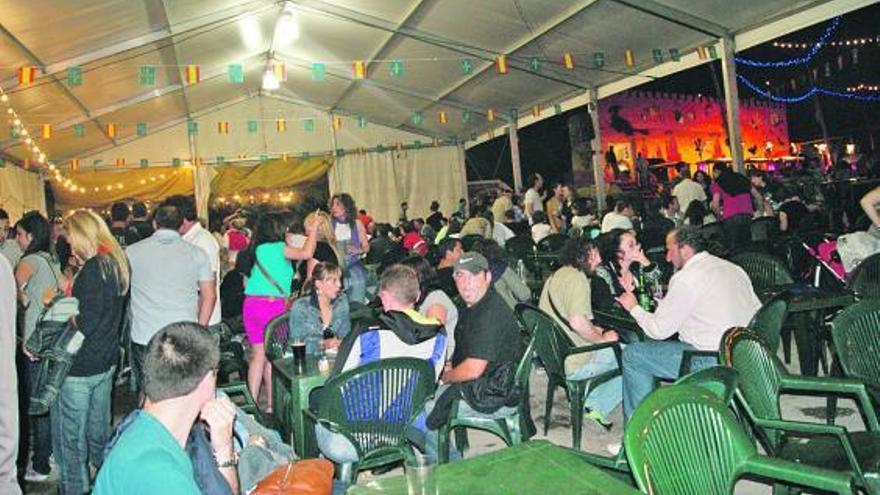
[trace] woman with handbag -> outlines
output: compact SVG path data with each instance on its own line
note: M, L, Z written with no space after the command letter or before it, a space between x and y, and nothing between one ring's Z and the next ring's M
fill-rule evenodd
M366 271L361 259L368 253L370 248L369 239L363 224L358 221L357 210L354 199L347 193L333 195L330 202L330 211L337 250L342 253L345 291L350 303L365 304L367 300L366 283Z
M22 342L26 342L36 328L38 320L45 307L45 302L66 286L66 280L60 271L59 264L52 254L51 243L51 227L47 219L37 211L32 211L25 214L15 225L16 240L23 253L15 271L20 304L23 310ZM33 438L31 463L27 468L25 480L38 482L47 480L51 469L49 459L52 452L52 445L50 419L48 415L28 416L26 412L32 390L35 385L40 363L22 347L20 373L24 382L22 402L25 406L22 415L22 444L19 452L25 465L28 452L28 430Z
M251 358L248 370L248 388L255 400L259 401L261 387L264 381L267 388L266 412L271 414L272 408L271 377L271 364L266 361L264 338L265 328L269 321L285 312L288 307L294 272L291 260L307 260L313 257L316 244L316 225L310 225L306 227L307 236L305 244L300 248L292 247L285 243L285 215L278 213L268 213L258 221L251 244L248 250L239 255L239 270L247 276L243 309L243 323L251 348Z
M72 252L81 267L73 281L72 294L79 302L79 314L73 318L73 323L84 338L80 349L73 358L70 369L51 408L53 445L59 469L59 493L80 495L90 490L89 463L99 468L103 461L104 446L111 434L111 402L115 365L118 359L120 331L129 284L130 271L128 261L117 241L102 218L90 210L81 209L75 211L64 220Z

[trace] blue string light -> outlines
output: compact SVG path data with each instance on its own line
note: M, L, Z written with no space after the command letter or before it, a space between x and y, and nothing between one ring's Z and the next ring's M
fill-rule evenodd
M826 29L821 36L812 46L809 52L804 56L781 61L773 61L771 62L761 61L740 57L735 57L736 63L752 67L771 68L788 67L807 64L817 55L819 51L827 42L829 38L834 32L840 24L841 18L839 16L832 19L831 23Z
M747 87L757 94L775 102L784 103L796 103L801 102L810 98L817 94L823 94L829 96L838 97L857 101L876 102L880 102L880 96L863 95L847 93L836 91L814 86L804 93L800 95L791 97L777 96L755 84L740 74L737 74L738 80Z

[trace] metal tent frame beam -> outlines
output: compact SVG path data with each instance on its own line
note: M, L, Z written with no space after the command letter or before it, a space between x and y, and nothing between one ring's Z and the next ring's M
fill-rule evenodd
M681 10L658 3L653 0L611 0L614 2L690 29L716 38L720 38L730 35L729 30L725 27L715 23L693 15Z

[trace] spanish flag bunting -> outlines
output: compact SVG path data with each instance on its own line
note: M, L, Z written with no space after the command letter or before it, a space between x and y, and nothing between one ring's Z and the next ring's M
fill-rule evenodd
M495 64L496 72L500 74L506 74L508 71L508 67L506 57L506 55L500 55L495 59Z
M333 119L333 129L337 130L341 129L342 125L342 118L338 116L334 116Z
M495 113L493 109L489 108L490 109L487 109L486 119L489 123L495 120Z
M403 146L402 142L397 142L395 146L396 150L399 152L403 150Z
M76 171L79 167L79 159L71 159L69 162L69 169L73 171Z
M107 136L111 138L115 138L116 134L116 124L114 123L110 123L106 124L105 129Z
M490 139L494 138L494 129L490 128L487 130L487 134Z
M280 156L282 161L287 162L288 160L289 154L286 152L282 152Z
M125 159L123 158L117 158L116 161L116 167L119 168L124 167L125 165Z
M363 60L356 60L353 64L353 75L354 79L366 79L366 62Z
M24 158L23 162L22 162L24 170L25 169L29 169L30 167L30 159L28 158Z
M714 45L708 47L708 54L711 59L717 59L718 55L716 47Z
M634 54L632 50L630 49L626 49L625 52L625 62L627 67L633 67L635 62L634 58Z
M447 113L446 111L440 111L438 115L438 119L441 124L445 124L448 122L448 118Z
M21 85L28 85L33 83L35 79L36 75L36 68L33 66L21 66L18 71L18 83Z
M197 166L201 166L203 163L203 161L201 157L196 157L194 160L194 165Z
M276 128L277 132L285 132L286 130L286 120L282 118L278 118L280 119L276 119Z
M705 60L708 58L708 54L706 48L702 46L697 48L698 58L701 60Z
M287 76L286 67L284 63L280 62L273 62L272 67L273 73L279 82L287 81Z
M440 142L439 138L435 137L434 137L432 141L432 145L435 147L438 147L440 143Z
M217 129L219 134L228 134L229 132L229 122L227 121L222 121L217 123Z
M680 60L680 51L676 48L670 48L669 51L669 55L671 60L676 61L676 62Z
M52 128L51 124L41 124L41 138L46 139L47 139L51 138L52 132Z
M186 84L191 85L196 84L200 82L200 69L199 65L187 65L185 69L185 78Z
M563 64L565 68L569 70L573 70L574 68L574 61L572 53L568 52L565 52L563 56Z
M540 105L536 105L532 107L532 111L531 112L533 117L540 117L541 113L541 109Z

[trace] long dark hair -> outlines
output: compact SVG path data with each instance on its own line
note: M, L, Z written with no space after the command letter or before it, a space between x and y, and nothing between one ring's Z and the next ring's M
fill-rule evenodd
M357 211L356 204L352 196L347 193L340 193L332 196L330 200L331 205L334 200L338 200L342 205L345 211L346 217L344 221L350 225L354 225L354 222L357 221Z
M620 250L621 239L624 234L629 233L634 233L630 230L620 228L616 228L600 236L598 241L598 245L602 262L613 269L613 273L619 273L621 268L618 254Z
M749 179L742 175L732 171L726 164L720 163L716 163L714 167L721 173L716 180L719 187L727 194L733 196L749 193L752 187Z
M699 227L703 225L707 213L707 209L701 201L692 201L685 212L685 216L691 226Z
M35 253L44 252L51 255L51 227L47 219L39 211L29 211L23 215L21 219L16 223L15 227L23 230L31 236L31 241L24 251L23 255L27 255Z
M303 285L301 292L303 294L309 294L314 292L315 288L315 281L322 281L330 277L336 277L342 280L342 270L336 263L330 262L318 262L313 269L311 278ZM340 293L338 297L345 297L344 293Z
M237 268L242 274L249 275L256 261L256 251L259 246L263 244L275 242L283 242L287 225L287 218L283 213L273 212L268 212L258 218L256 224L251 242L247 250L239 258Z
M410 256L400 262L400 264L410 267L416 272L418 279L420 290L420 295L416 305L419 305L435 287L436 283L436 271L424 257L420 256Z

